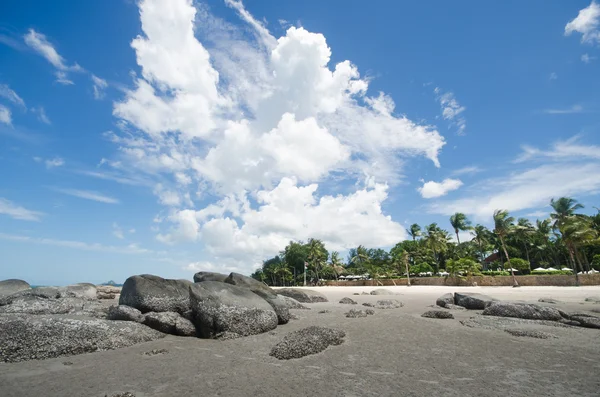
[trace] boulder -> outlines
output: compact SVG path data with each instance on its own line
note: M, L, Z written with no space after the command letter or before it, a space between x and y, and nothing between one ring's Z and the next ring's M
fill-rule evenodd
M558 321L563 319L563 317L559 311L551 307L546 307L533 304L504 302L494 302L485 308L482 314L490 316L507 317L511 317L524 319Z
M194 282L197 283L207 281L214 281L225 282L229 275L213 272L207 272L201 271L203 272L197 272L193 277Z
M42 315L38 316L22 315L0 315L0 362L14 362L45 359L121 348L161 338L165 335L138 323L105 320L58 315Z
M65 287L60 287L61 297L69 297L87 299L94 300L92 299L97 299L97 290L95 284L85 283L79 283L77 284L69 285Z
M422 314L421 317L427 318L446 319L453 319L454 317L451 313L446 311L440 310L431 310Z
M179 313L173 312L150 312L145 314L143 323L151 328L163 333L181 336L196 336L196 329L191 321L183 317Z
M290 297L302 303L328 302L328 299L322 294L316 291L308 289L300 288L283 288L275 290L278 295L282 295Z
M454 304L461 306L469 310L482 310L486 308L486 306L493 302L498 300L482 294L476 293L454 293Z
M275 291L263 283L250 277L248 277L238 273L233 272L225 279L225 283L248 289L267 301L273 308L277 315L279 324L285 324L290 320L290 315L288 305L284 299L284 298L276 294Z
M379 309L393 309L403 307L403 303L395 299L387 299L385 300L378 300L376 303L375 307Z
M0 306L7 305L20 298L31 296L36 296L41 298L50 299L56 299L62 297L59 288L55 287L39 287L20 291L13 294L2 297L0 297Z
M181 314L189 310L189 287L195 284L187 280L164 279L160 277L152 275L136 275L128 278L125 282L122 288L119 300L119 304L134 307L143 313L152 312L166 312L170 311L177 312Z
M367 315L373 315L375 314L375 310L370 308L368 309L366 309L365 312Z
M578 322L581 327L591 328L595 328L600 329L600 318L592 316L575 315L571 315L570 320Z
M73 298L55 299L44 298L44 297L33 295L20 295L10 300L10 303L0 307L0 314L15 314L19 313L24 314L40 315L45 314L65 314L74 312L76 310L80 310L84 308L86 302L80 299Z
M270 355L278 359L283 360L299 358L309 355L316 354L325 350L329 346L342 344L345 336L345 332L340 330L316 326L312 326L300 330L294 331L286 335L283 340L276 344L271 351Z
M338 302L341 304L350 304L355 305L358 303L351 298L345 297Z
M142 313L137 309L129 306L123 305L114 305L109 307L107 315L107 320L122 321L131 321L139 323L143 323L144 317Z
M453 304L446 304L445 308L451 310L467 310L467 309L461 306L460 306Z
M11 295L20 291L31 289L31 286L26 282L22 280L16 279L9 279L0 281L0 297Z
M248 289L225 283L214 281L204 281L204 282L192 284L189 289L190 305L193 317L193 322L200 337L209 338L216 337L219 333L228 332L244 336L266 332L276 328L278 321L277 315L269 303Z
M387 289L376 289L372 291L371 290L370 295L393 295L395 294L391 291Z
M375 307L375 304L367 302L366 302L362 304L363 306L370 307Z
M351 309L349 312L345 313L345 317L350 318L356 318L363 317L367 317L367 315L366 311L362 310L355 309Z
M436 305L440 306L441 307L445 307L448 305L454 305L455 301L454 300L454 295L451 293L447 293L439 297L436 301Z
M296 300L287 296L281 295L280 296L286 303L289 309L295 309L310 310L310 308L302 304Z

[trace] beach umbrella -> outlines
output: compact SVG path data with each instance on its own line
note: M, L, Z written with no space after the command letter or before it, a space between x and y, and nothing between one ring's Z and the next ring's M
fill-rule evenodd
M518 269L510 268L504 270L509 271L517 272L519 271Z
M551 267L550 267L545 270L549 271L558 271L558 269Z
M600 272L594 269L591 270L587 273L596 274L594 273L598 273Z
M567 271L572 271L572 269L570 268L565 267L560 270Z
M534 271L546 271L546 269L542 267L537 267L539 268L534 269Z

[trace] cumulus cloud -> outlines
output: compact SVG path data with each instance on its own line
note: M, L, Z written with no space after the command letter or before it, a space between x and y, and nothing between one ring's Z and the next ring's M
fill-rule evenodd
M597 58L589 55L589 54L586 53L581 56L581 61L584 63L588 64Z
M0 105L0 122L8 125L12 125L12 118L10 109L2 105Z
M7 85L5 84L0 84L0 97L2 97L19 106L23 108L27 108L26 107L24 100L13 90Z
M7 199L0 197L0 213L8 216L14 219L30 221L40 221L43 214L40 212L30 210L18 205Z
M446 195L448 192L453 191L459 189L463 184L461 180L448 178L441 182L437 182L433 181L424 182L423 186L417 189L423 198L427 199L439 197Z
M575 32L582 34L581 41L582 43L593 44L600 44L600 6L596 1L592 1L589 6L579 11L578 16L566 24L565 29L565 35L570 35Z
M402 178L402 166L410 157L424 157L440 167L438 156L446 141L433 127L414 122L404 115L396 115L394 100L383 92L371 97L368 92L369 81L360 75L358 67L348 60L332 64L332 51L323 35L292 26L278 39L238 1L228 0L227 5L250 27L251 39L246 31L212 15L201 5L194 6L191 0L162 1L144 0L139 2L142 33L131 42L141 71L122 99L114 103L113 113L121 130L105 134L119 149L118 159L132 169L158 181L153 192L167 209L157 240L171 244L181 241L199 241L218 259L235 266L247 256L258 264L263 256L277 253L290 239L323 238L333 247L341 248L359 244L382 246L395 243L404 236L404 229L383 213L380 206L387 198L388 184L397 184ZM368 186L347 194L320 196L319 187L325 188L334 180L353 185L358 181L370 180ZM218 202L200 207L193 201L206 196L218 197ZM276 198L287 194L288 204Z
M442 109L442 116L445 120L449 120L457 127L459 135L464 135L466 128L466 120L461 114L467 109L459 103L452 92L443 92L438 86L434 90Z
M58 53L54 47L48 40L44 34L36 32L34 29L30 29L27 34L24 35L24 40L26 44L44 58L55 67L56 71L55 70L56 81L65 85L70 85L75 84L68 78L68 72L80 72L84 70L77 64L68 65L65 59Z

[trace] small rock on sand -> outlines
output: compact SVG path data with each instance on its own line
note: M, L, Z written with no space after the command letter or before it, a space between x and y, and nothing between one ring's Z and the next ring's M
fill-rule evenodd
M454 295L451 293L447 293L439 297L436 301L436 305L440 306L441 307L445 307L450 304L454 305L455 300L454 299Z
M452 314L446 311L438 310L431 310L422 314L421 317L429 318L446 319L453 319L454 317Z
M325 327L311 326L288 334L271 350L270 355L281 360L299 358L309 355L316 354L323 351L328 347L334 345L339 345L343 343L345 335L345 331Z
M547 303L556 304L561 303L561 302L553 298L543 297L545 298L542 298L538 299L538 302Z
M395 294L391 291L387 289L376 289L372 291L371 290L370 295L393 295Z
M585 298L585 301L588 302L596 303L600 303L600 296L597 296L593 297L589 297Z
M348 318L354 318L367 317L367 313L365 311L357 309L352 309L344 315Z
M469 310L484 310L488 305L497 300L488 296L482 294L476 293L455 293L454 296L455 304L463 307Z
M367 315L373 315L375 314L375 310L374 310L370 308L368 309L366 309L365 312Z
M357 303L357 302L348 297L344 297L338 302L341 304L349 304L356 305Z
M375 305L374 304L369 302L366 302L362 304L363 306L368 307L375 307Z
M152 349L152 350L144 352L143 355L150 356L166 354L168 353L168 350L164 349Z
M375 307L379 309L392 309L399 308L404 306L403 303L395 299L387 299L385 300L378 300Z
M330 313L330 310L328 310L324 309L326 310L321 310L317 313L321 314Z
M530 337L534 338L543 339L557 338L557 336L546 332L534 330L509 329L505 329L504 331L514 336L521 337Z

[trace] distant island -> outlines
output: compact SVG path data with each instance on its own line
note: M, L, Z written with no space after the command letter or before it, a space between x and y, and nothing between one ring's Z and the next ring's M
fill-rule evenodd
M123 285L124 284L119 284L112 280L109 281L101 284L99 285L110 286L122 287Z

